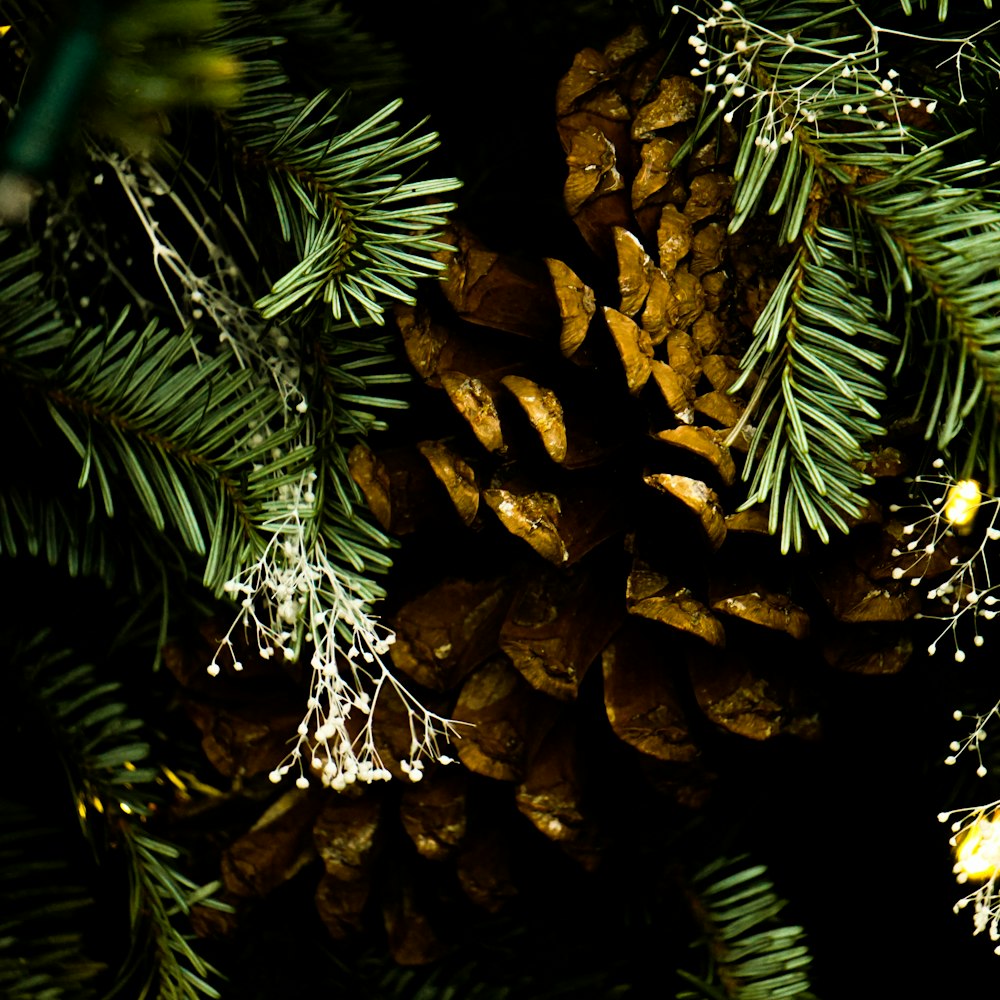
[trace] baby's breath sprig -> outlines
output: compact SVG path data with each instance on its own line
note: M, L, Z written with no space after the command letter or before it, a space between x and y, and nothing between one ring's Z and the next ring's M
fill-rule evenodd
M926 595L930 607L916 617L942 622L944 627L927 647L928 655L935 655L942 639L951 634L955 646L954 659L961 663L967 658L960 639L960 622L972 621L972 646L983 647L985 639L979 628L981 622L993 620L1000 611L995 607L1000 601L1000 582L993 582L987 548L1000 539L1000 498L982 493L977 483L972 479L957 480L947 475L920 475L913 480L914 498L920 502L921 515L903 526L903 535L909 537L903 549L893 549L892 555L899 558L904 551L930 556L948 540L968 534L976 520L976 535L964 552L949 559L950 572L946 579L933 585ZM912 586L919 586L925 581L921 575L916 574L909 579ZM897 567L893 572L894 579L902 579L907 571ZM932 463L935 469L943 469L943 460L939 458ZM891 505L890 510L897 512L903 509L900 505Z
M959 809L939 813L937 819L943 823L950 823L951 835L949 842L955 852L954 873L959 884L979 883L974 889L955 903L953 911L957 913L973 905L974 935L987 932L992 941L1000 941L1000 799L985 805ZM1000 944L993 950L1000 955Z
M907 137L902 111L907 106L934 113L936 102L903 95L898 86L899 72L881 66L880 29L865 18L866 33L846 35L836 33L825 44L818 41L822 36L811 19L808 39L789 21L788 31L780 32L749 19L735 3L725 0L719 5L708 5L709 15L675 5L672 14L684 10L696 19L695 33L686 40L699 58L690 75L702 79L707 98L715 103L714 113L703 118L701 132L720 114L730 124L741 110L749 109L750 128L755 131L754 145L774 153L797 138L848 143L859 132L871 141L871 132L884 133L886 142Z
M271 522L273 533L257 563L224 585L224 591L240 602L241 612L221 641L208 671L213 677L220 673L220 653L228 651L234 671L242 671L233 639L240 628L254 633L260 656L267 661L277 654L292 662L308 651L312 673L306 712L289 755L269 774L274 783L295 769L297 787L308 788L311 774L338 792L356 781L368 783L391 777L377 749L374 728L375 711L381 696L391 690L406 707L411 737L408 756L399 766L414 782L421 780L425 758L447 765L453 759L443 753L442 744L457 735L456 724L424 708L393 675L383 659L396 636L368 613L368 602L355 581L329 558L322 535L310 529L314 514L316 473L310 470L297 484L284 484L278 491L287 508L282 519ZM364 718L361 727L352 724L352 716Z

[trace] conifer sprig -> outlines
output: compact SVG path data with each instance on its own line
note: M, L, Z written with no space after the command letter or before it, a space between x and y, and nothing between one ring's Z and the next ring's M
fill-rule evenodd
M864 505L862 465L869 443L883 431L879 402L887 392L887 377L914 365L927 374L916 409L939 448L947 447L965 431L966 464L996 465L998 413L996 327L999 211L983 180L987 170L982 160L948 161L959 135L928 144L928 134L910 124L915 115L930 123L939 102L903 94L900 74L887 63L884 43L908 32L880 27L877 16L812 0L777 7L753 1L740 5L724 0L695 11L696 29L688 41L700 58L692 74L706 81L700 123L679 158L715 123L740 121L742 136L735 172L733 230L758 211L780 216L780 239L794 249L794 258L771 303L758 320L743 366L761 377L746 419L758 425L744 475L752 480L749 503L769 501L771 530L781 529L783 549L801 546L805 525L826 538L831 525L846 531L847 520ZM995 24L963 38L940 38L936 53L959 70L962 47L996 29ZM774 357L776 348L783 359L795 358L796 377ZM936 42L931 36L914 35L925 47ZM862 363L844 377L852 356ZM805 413L814 421L811 433L801 418Z
M412 302L416 279L442 269L431 254L447 248L435 239L454 205L439 198L460 185L455 178L419 180L413 174L416 164L438 147L437 133L419 134L419 126L403 131L393 118L402 103L394 100L355 125L348 124L344 112L347 99L324 90L308 100L288 91L288 77L269 51L276 39L251 36L238 17L242 4L226 4L229 26L219 35L219 42L244 57L246 97L221 119L228 139L237 148L247 175L238 179L245 216L251 200L246 181L265 186L272 200L282 238L291 244L296 262L256 304L265 318L272 319L315 306L328 313L335 322L345 319L357 324L363 317L382 324L385 299Z
M119 682L102 680L93 664L74 664L71 652L54 648L51 639L42 634L14 649L10 665L21 678L22 712L38 730L44 731L46 744L56 751L69 785L64 790L65 806L77 814L82 834L90 843L97 865L104 865L120 850L126 859L130 890L131 949L107 996L117 995L123 990L139 990L128 995L155 996L167 1000L196 1000L221 996L209 980L218 977L215 969L196 953L181 925L194 905L227 908L213 897L220 884L199 885L179 870L175 863L182 855L178 848L149 829L160 800L157 782L160 768L149 765L150 748L142 721L130 715Z

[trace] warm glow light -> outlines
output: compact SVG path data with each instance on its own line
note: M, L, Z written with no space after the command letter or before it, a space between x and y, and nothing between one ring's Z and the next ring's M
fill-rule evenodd
M962 534L970 530L973 521L980 504L982 494L978 482L970 479L955 482L949 489L944 503L943 514L944 518Z
M963 876L969 879L984 880L1000 873L1000 813L1000 809L988 816L984 814L976 819L964 830L960 833L956 849L956 862L954 870L964 882Z
M124 802L120 802L119 805L122 811L127 814L131 814L133 810L131 808L128 804Z

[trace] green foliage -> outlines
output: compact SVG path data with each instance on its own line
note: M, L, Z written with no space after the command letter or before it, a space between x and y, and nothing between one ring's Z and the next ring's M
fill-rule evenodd
M437 232L451 206L439 199L458 182L417 178L438 138L402 124L394 94L395 55L358 30L340 8L317 2L138 1L85 7L80 23L108 56L94 74L85 111L66 97L48 157L20 168L45 184L24 224L0 231L0 410L12 444L0 483L0 552L9 558L44 557L53 567L119 584L139 629L164 641L172 608L236 593L236 581L252 579L256 588L234 615L239 629L250 605L288 656L333 634L352 643L376 635L371 610L392 542L372 524L348 471L348 449L394 407L398 362L379 329L386 300L411 301L416 280L439 270ZM20 653L21 700L41 719L45 745L59 754L75 809L102 873L118 864L129 873L128 950L114 995L181 1000L216 995L216 974L182 930L193 906L212 906L214 890L188 877L179 849L158 835L157 782L145 728L128 710L123 691L73 651L42 642ZM3 5L11 58L0 77L0 94L14 121L4 136L8 151L31 114L17 103L32 73L54 94L43 52L49 36L74 39L75 21L54 32L56 4L27 0ZM49 976L55 990L77 952L34 946L32 914L26 910L9 952L32 960L31 980L11 979L22 992ZM307 607L286 593L292 571L313 590ZM319 47L328 63L310 72L296 58ZM356 44L372 55L365 67L352 72ZM324 647L334 673L342 650L333 640ZM362 83L358 100L344 92L351 78ZM54 603L66 580L54 572Z
M75 880L64 853L60 831L42 820L24 805L4 799L0 801L0 985L0 990L8 1000L86 1000L95 996L95 980L105 967L85 954L83 924L94 902L84 885Z
M967 11L953 36L902 20L898 8L880 2L846 8L814 0L779 6L752 0L747 4L696 7L698 35L691 37L702 60L695 71L709 86L697 129L678 159L708 130L731 122L740 138L731 228L737 229L758 212L779 217L779 240L790 248L792 261L755 327L753 342L743 360L743 384L759 376L745 420L757 426L744 475L751 480L749 503L769 502L771 531L781 530L782 550L801 547L807 525L826 540L831 527L843 530L866 502L862 489L871 479L862 471L868 448L884 431L883 400L892 393L895 407L911 404L937 449L957 452L965 471L982 467L996 481L999 407L996 341L1000 213L985 160L962 155L970 133L942 134L940 124L959 121L964 104L984 106L996 83L988 62L998 27Z
M681 969L677 973L694 988L677 993L677 1000L774 1000L799 997L803 1000L816 1000L809 991L808 967L812 961L801 927L781 924L776 918L787 903L775 894L764 865L747 865L744 856L733 859L720 858L701 870L691 881L689 893L695 914L704 930L711 968L703 979Z
M275 39L249 37L244 23L248 4L225 4L229 27L219 40L245 61L246 98L224 118L228 139L236 144L251 174L257 173L272 198L282 238L292 244L297 262L255 304L268 320L323 303L335 322L345 318L356 324L362 316L381 324L385 297L411 303L416 279L443 267L429 255L448 249L433 238L454 206L437 198L458 186L456 179L416 180L406 172L437 147L437 134L402 130L393 118L401 104L394 100L359 123L346 125L342 109L346 97L324 90L308 100L287 91L288 75L275 60L257 55ZM240 198L246 215L249 196L240 188Z
M883 330L863 284L866 275L857 273L854 255L866 249L863 241L846 240L842 234L818 225L803 236L802 245L769 300L757 324L755 341L744 360L744 380L750 371L762 371L758 386L772 398L761 402L760 423L770 429L767 438L755 435L747 461L755 470L747 504L765 501L779 490L785 493L770 505L770 531L780 530L782 551L802 548L801 519L826 540L828 522L847 532L848 526L842 514L859 515L864 505L856 490L874 480L857 468L866 456L859 442L881 432L875 403L886 395L878 374L886 367L886 358L879 352L858 345L862 338L895 346L897 338Z
M143 722L130 715L121 683L101 679L94 665L74 663L72 652L54 648L51 638L43 634L14 648L6 667L7 682L19 684L16 723L48 749L61 767L63 783L60 788L58 770L46 777L54 817L75 816L98 869L97 880L121 858L128 873L131 951L114 976L115 988L107 996L129 989L128 995L184 1000L220 996L208 980L218 973L196 953L181 926L194 905L226 908L213 897L219 883L198 885L175 866L181 850L151 830L160 799L158 767L149 765L150 751ZM11 996L56 998L93 995L72 990L96 984L102 966L85 956L79 910L91 902L85 890L63 885L69 852L64 836L53 835L52 854L40 852L25 858L25 838L44 844L45 828L40 826L22 809L4 810L7 849L1 876L13 890L6 901L18 903L17 912L5 917L6 949L13 953L9 960L0 949L0 982L7 976ZM29 881L30 885L17 892L12 888Z

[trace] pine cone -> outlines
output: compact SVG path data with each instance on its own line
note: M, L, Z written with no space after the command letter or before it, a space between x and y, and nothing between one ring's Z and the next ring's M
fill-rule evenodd
M741 423L752 381L731 395L751 330L788 259L769 218L727 231L737 138L724 122L675 166L703 97L688 76L672 75L636 30L599 51L584 50L558 88L558 123L568 164L565 204L593 256L531 263L491 251L459 226L452 229L442 304L433 297L395 313L407 355L431 394L424 426L414 421L411 444L374 452L360 445L350 457L353 474L385 528L413 539L404 549L396 591L416 591L395 615L394 666L422 686L455 697L454 718L474 724L457 746L461 761L474 776L515 784L516 809L587 868L600 859L602 805L594 758L610 752L605 723L652 784L686 807L703 802L714 770L725 765L718 731L758 741L780 736L816 738L821 722L813 690L834 668L861 673L894 673L913 651L906 622L919 610L919 595L893 569L912 575L915 555L893 556L903 524L885 520L875 497L848 537L794 557L781 557L761 509L742 510L739 471L750 433ZM887 444L872 457L869 471L892 491L908 464L901 449ZM427 858L442 857L431 826L414 839ZM429 775L420 791L431 795L437 777Z
M262 842L275 844L272 883L299 869L308 835L325 868L316 896L321 917L335 938L347 934L378 899L394 956L406 965L431 960L444 948L438 932L469 904L494 912L518 891L513 859L555 845L587 871L618 838L637 838L635 822L622 831L618 802L644 800L653 789L676 824L704 801L735 740L816 738L821 724L815 692L833 668L860 673L896 673L912 653L908 625L920 599L905 577L934 575L948 554L897 553L903 525L884 518L876 497L848 537L793 557L781 557L762 510L741 510L740 468L749 437L741 422L752 383L731 394L751 330L788 258L768 218L728 232L736 137L724 122L675 166L703 97L688 76L672 75L638 30L597 51L582 51L557 91L558 124L568 164L565 205L590 251L573 258L525 261L491 251L458 226L451 230L446 279L417 306L397 308L396 321L408 359L426 388L392 449L354 448L350 470L381 525L406 540L389 590L399 596L392 661L440 712L470 724L456 746L462 768L429 765L416 784L398 770L407 744L405 719L382 721L382 759L404 781L319 802L302 795L268 823L266 817L227 851L227 879L235 895L269 891L237 880L238 859ZM906 469L904 452L888 444L873 457L868 470L883 484L896 484ZM198 723L211 738L210 712Z

